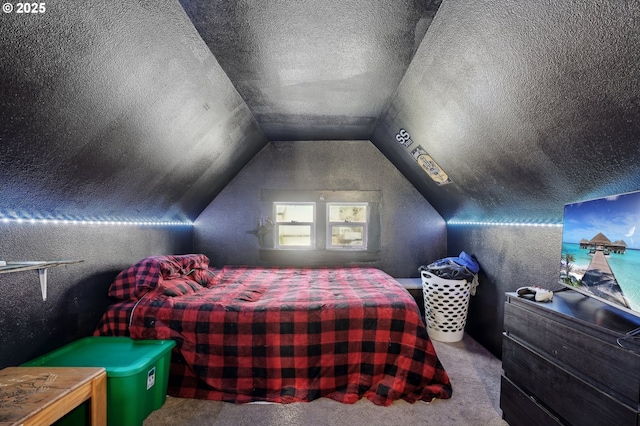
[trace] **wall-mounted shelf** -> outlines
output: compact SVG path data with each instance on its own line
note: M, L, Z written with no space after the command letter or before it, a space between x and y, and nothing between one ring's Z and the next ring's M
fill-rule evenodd
M47 269L52 267L83 262L83 260L65 260L61 261L34 261L12 262L2 262L0 265L0 274L25 271L30 270L37 270L38 272L40 283L43 301L46 301L47 293Z

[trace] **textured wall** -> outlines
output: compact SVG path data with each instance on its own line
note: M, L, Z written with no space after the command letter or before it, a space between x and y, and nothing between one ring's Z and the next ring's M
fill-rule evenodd
M48 282L47 301L42 300L37 271L26 271L0 275L0 362L0 368L20 364L73 341L91 334L109 301L106 295L110 283L120 271L143 257L162 254L189 253L192 247L192 227L163 228L103 225L70 225L0 224L0 259L7 261L62 260L83 259L82 263L55 267L48 270Z
M258 218L268 215L260 210L261 189L314 190L359 190L381 191L382 199L380 208L383 244L377 266L396 277L406 277L417 276L417 266L444 256L446 248L446 230L443 220L434 210L369 141L310 141L306 142L273 142L266 146L202 213L195 223L195 250L207 254L215 266L227 264L260 264L258 238L245 232L255 229Z
M640 150L638 144L640 123L640 3L634 0L623 0L614 2L573 0L545 3L504 0L445 1L441 5L398 89L390 107L382 117L371 140L401 171L446 219L525 221L560 221L564 203L640 189ZM422 146L450 176L452 184L437 187L411 157L408 152L418 145ZM415 143L406 149L397 143L394 136L402 128L406 129Z
M266 139L241 98L193 27L180 5L173 0L149 1L94 1L80 5L76 2L60 0L46 5L46 13L29 15L4 12L0 18L0 126L0 217L33 217L111 219L194 219L245 163L265 145Z
M463 226L449 225L447 232L447 248L449 255L457 255L462 251L475 255L481 265L480 280L476 295L471 297L466 331L496 356L501 357L504 305L504 293L525 286L538 286L552 290L562 288L558 283L560 264L562 232L562 227L500 226Z

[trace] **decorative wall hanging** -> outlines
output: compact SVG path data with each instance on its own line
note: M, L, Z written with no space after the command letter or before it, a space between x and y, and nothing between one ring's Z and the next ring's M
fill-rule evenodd
M429 154L420 146L419 146L410 153L413 157L427 174L434 180L437 185L443 185L447 184L451 182L451 180L448 176Z
M429 154L420 146L419 146L411 151L407 150L421 167L434 181L438 186L450 183L451 180L448 176ZM409 148L413 143L410 134L402 127L395 136L396 141L405 148Z
M395 136L396 139L398 143L405 147L409 147L413 142L410 137L409 133L404 129L400 129L400 130Z

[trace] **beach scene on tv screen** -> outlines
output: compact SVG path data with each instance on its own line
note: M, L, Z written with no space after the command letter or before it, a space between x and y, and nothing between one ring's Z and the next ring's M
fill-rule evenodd
M640 281L638 280L640 271L640 191L565 205L564 214L560 279L563 284L591 294L613 304L635 311L640 313Z

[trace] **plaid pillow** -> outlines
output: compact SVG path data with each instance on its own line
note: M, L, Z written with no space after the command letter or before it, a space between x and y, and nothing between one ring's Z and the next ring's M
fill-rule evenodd
M190 278L182 277L163 281L162 281L153 292L158 292L169 297L177 297L192 294L204 288Z
M108 296L122 300L137 300L164 281L184 277L196 282L195 272L208 269L209 260L205 255L199 254L190 254L186 255L175 255L153 256L145 258L128 268L120 272L108 290Z

